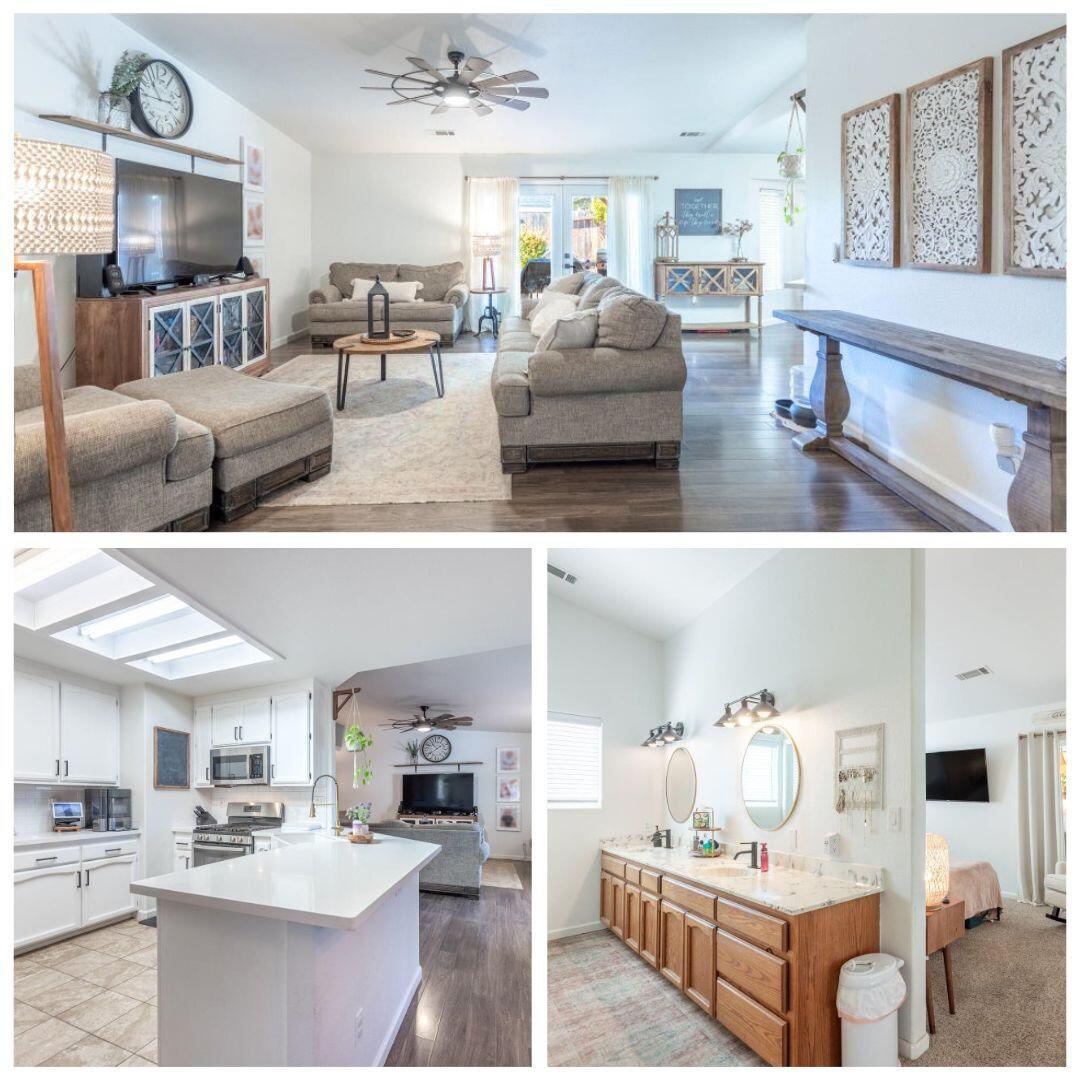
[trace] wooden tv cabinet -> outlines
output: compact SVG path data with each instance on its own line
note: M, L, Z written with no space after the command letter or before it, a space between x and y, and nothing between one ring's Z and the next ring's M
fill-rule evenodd
M154 294L136 294L97 298L78 298L75 305L76 383L112 389L125 382L218 364L222 364L257 376L269 367L270 334L270 283L268 278L254 277L201 287L179 287Z

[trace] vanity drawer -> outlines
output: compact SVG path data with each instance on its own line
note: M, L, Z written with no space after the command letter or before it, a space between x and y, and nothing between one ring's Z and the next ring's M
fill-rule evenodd
M668 877L664 877L661 884L663 897L669 900L694 914L712 921L714 920L715 900L714 894L676 881Z
M622 878L625 876L625 869L626 865L625 861L616 859L606 854L601 854L601 870L615 877Z
M779 1067L787 1065L787 1022L769 1011L723 979L718 977L716 985L716 998L715 1009L716 1019L738 1038L757 1053L770 1065Z
M625 863L625 880L629 883L635 885L640 885L640 880L641 868L631 863Z
M643 891L650 892L658 896L661 891L661 874L654 871L642 868L640 872L640 885Z
M786 952L788 945L788 924L782 919L771 916L722 898L717 897L715 907L715 921L720 927L754 943L776 952Z
M737 987L774 1012L787 1012L787 961L746 942L722 930L716 930L716 971L723 979Z

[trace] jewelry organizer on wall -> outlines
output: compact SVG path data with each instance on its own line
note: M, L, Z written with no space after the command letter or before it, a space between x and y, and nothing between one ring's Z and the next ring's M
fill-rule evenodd
M907 125L904 155L905 184L906 264L916 268L979 273L990 273L991 175L992 171L990 123L993 59L984 58L911 87L906 92Z
M854 265L892 268L899 265L900 249L899 94L892 94L843 114L841 122L842 238L842 261Z
M1007 49L1002 53L1003 257L1005 273L1035 276L1066 277L1066 28L1060 28Z
M866 813L883 808L883 773L884 723L835 732L834 810L838 813Z

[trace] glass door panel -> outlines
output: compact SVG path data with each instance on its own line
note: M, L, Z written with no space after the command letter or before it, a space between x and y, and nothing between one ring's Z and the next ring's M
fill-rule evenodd
M247 350L246 361L251 362L262 358L266 352L265 329L265 291L261 288L257 288L245 294L247 321L246 329L247 339Z
M188 306L188 338L189 366L191 370L215 364L216 342L216 301L212 298L204 301L191 301Z
M221 336L222 340L221 363L230 367L240 367L244 361L243 294L235 293L221 297Z
M566 190L566 208L569 215L569 225L571 240L572 272L590 270L603 275L607 274L607 218L608 202L605 186L590 186L587 190L578 185Z
M539 185L521 185L518 199L519 267L521 275L521 294L523 298L538 296L551 281L553 276L560 276L560 272L553 268L552 252L558 252L561 246L560 225L561 192L559 188Z
M158 307L152 309L150 332L151 372L154 376L169 374L182 371L184 364L184 319L185 305L179 304L171 307Z
M607 273L607 199L606 184L567 182L551 184L521 183L519 190L519 260L521 268L521 292L523 297L537 296L551 281L575 272L590 270L603 274Z

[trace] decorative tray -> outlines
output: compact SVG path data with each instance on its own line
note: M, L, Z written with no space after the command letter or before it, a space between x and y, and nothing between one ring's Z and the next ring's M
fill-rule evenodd
M365 844L371 844L379 842L373 834L362 834L348 833L348 840L350 843Z

